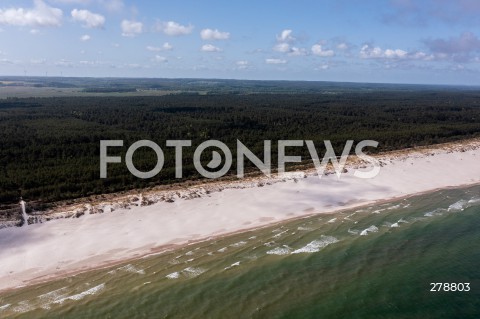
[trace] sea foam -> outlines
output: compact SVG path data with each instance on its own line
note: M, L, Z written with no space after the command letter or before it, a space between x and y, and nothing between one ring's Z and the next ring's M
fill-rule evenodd
M226 270L230 269L234 267L236 267L240 265L240 261L236 261L238 262L233 263L229 266L225 267L224 270Z
M6 304L2 306L0 306L0 311L2 311L10 307L12 305L10 304Z
M427 217L439 216L443 214L443 212L446 212L447 210L443 208L438 208L434 210L426 213L425 212L424 216Z
M232 247L239 247L243 246L247 244L247 242L243 241L242 241L229 245Z
M460 200L453 204L452 204L448 207L448 211L450 212L454 212L463 211L465 208L468 202L465 200Z
M363 236L365 236L369 234L370 233L374 232L378 232L378 227L377 227L374 225L371 226L367 228L362 231L361 231L360 235Z
M28 312L36 308L33 307L33 306L28 303L28 301L21 301L12 309L13 311L19 313L23 313Z
M50 305L55 302L59 300L63 299L68 295L69 291L67 287L64 287L59 289L43 294L37 297L39 298L42 303L41 308L46 309L50 309Z
M135 273L143 275L145 274L145 271L142 269L137 268L134 266L130 264L127 264L127 265L117 268L117 270L125 271L126 272Z
M188 267L183 270L182 269L182 274L190 278L192 278L196 277L200 275L206 271L205 269L192 267Z
M166 278L171 279L175 279L179 278L179 274L178 272L175 272L171 273L167 275L166 274Z
M471 198L467 203L468 207L480 205L480 198Z
M285 245L281 247L277 247L273 249L266 252L266 254L275 255L286 255L290 254L290 253L292 249L286 245Z
M64 302L64 301L71 300L77 301L80 300L89 295L93 295L99 292L105 288L105 283L103 283L101 284L96 286L78 294L67 297L57 300L56 300L52 303L60 304Z
M292 254L305 253L312 253L320 251L323 248L331 244L335 243L339 241L337 238L330 236L323 236L322 234L321 239L312 241L305 246L301 248L297 249L292 252Z
M359 231L357 230L348 229L348 233L356 235L358 235Z

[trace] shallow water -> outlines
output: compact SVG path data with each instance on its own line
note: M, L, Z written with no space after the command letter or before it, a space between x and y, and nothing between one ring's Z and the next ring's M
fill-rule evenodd
M480 318L480 186L461 189L444 190L429 194L330 215L319 215L241 234L190 245L177 250L144 258L128 263L14 291L0 295L0 318L27 318ZM431 282L454 283L470 283L470 292L430 292Z

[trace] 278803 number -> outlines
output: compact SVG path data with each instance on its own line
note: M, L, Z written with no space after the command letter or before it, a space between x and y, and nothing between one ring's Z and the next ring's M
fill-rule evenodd
M431 287L430 291L433 292L438 292L442 291L447 292L466 292L470 291L470 283L430 283Z

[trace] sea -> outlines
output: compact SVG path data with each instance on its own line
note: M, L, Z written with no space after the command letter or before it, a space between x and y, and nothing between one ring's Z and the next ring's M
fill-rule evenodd
M319 214L237 234L207 240L120 264L6 292L0 294L0 318L60 318L64 319L95 318L360 318L480 318L480 185L464 188L444 189L420 195L329 214Z

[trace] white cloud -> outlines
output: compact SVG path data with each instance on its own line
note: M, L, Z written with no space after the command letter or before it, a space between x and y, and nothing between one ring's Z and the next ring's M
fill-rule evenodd
M86 35L82 35L80 38L81 41L85 42L90 40L91 38L89 35L85 34Z
M162 32L167 35L172 36L177 36L189 34L191 33L194 27L191 25L185 26L173 21L170 21L166 22L157 22L156 27L157 31Z
M93 13L87 10L81 10L75 9L71 11L71 15L72 17L75 21L82 22L84 27L89 28L101 28L104 26L105 22L105 17L99 14Z
M277 41L282 42L291 42L295 41L295 38L290 34L292 34L292 30L288 29L286 29L282 31L280 35L277 35Z
M270 64L286 64L287 62L286 60L275 58L267 58L265 61L265 63Z
M143 24L140 22L132 21L128 20L124 20L121 22L122 36L127 37L133 37L143 32Z
M170 51L174 48L173 47L170 43L166 42L162 45L162 47L147 46L146 49L150 51L156 52L165 51Z
M165 51L169 51L173 49L173 47L170 43L166 42L162 45L162 47Z
M18 8L0 9L0 24L18 26L34 26L41 27L52 26L57 27L61 25L63 14L62 10L57 8L51 7L41 0L34 0L34 7L30 9Z
M304 56L308 54L307 50L293 46L292 48L291 44L297 40L290 34L292 34L292 30L286 29L281 32L281 34L276 36L277 42L273 47L273 51L277 52L286 53L291 56Z
M290 51L290 45L287 43L277 43L273 48L274 51L279 52L285 53Z
M250 65L249 61L243 60L238 60L240 61L236 61L237 69L239 70L243 70L248 69Z
M31 59L30 62L30 64L38 65L40 64L44 64L46 63L46 59Z
M162 48L152 46L148 46L145 48L149 51L157 52L162 51L163 51Z
M308 54L307 50L303 48L294 47L293 46L288 54L288 55L293 56L304 56Z
M55 62L54 64L55 66L66 67L73 67L74 63L65 59L61 59L61 60Z
M293 56L304 56L308 54L307 50L303 49L305 48L292 47L287 43L278 43L273 47L273 51L284 53L288 53L288 55Z
M206 44L201 47L201 51L206 52L220 52L223 51L219 48L211 44Z
M220 31L217 29L214 30L210 29L203 29L202 31L201 29L200 35L203 40L225 40L229 39L230 35L230 33L228 32L224 32Z
M314 68L314 70L319 71L328 70L330 68L329 64L323 64L321 65L317 66L319 67Z
M361 47L360 53L359 53L361 58L366 59L377 59L381 58L392 59L403 59L408 57L408 52L405 51L400 49L388 49L384 50L379 47L373 47L367 44L366 44Z
M96 66L113 66L113 65L110 61L94 60L81 60L77 63L81 65Z
M342 50L347 50L349 47L347 43L340 43L336 45L337 49Z
M427 54L421 51L420 51L410 54L410 58L414 59L415 60L419 60L430 61L435 59L435 56L431 54Z
M152 60L155 62L160 63L164 63L168 62L167 58L159 55L155 55L154 59Z
M363 45L360 51L360 57L363 58L380 58L384 57L384 55L383 50L379 47L373 47L373 48L368 45Z
M437 54L435 55L431 54L427 54L421 51L413 52L409 52L399 49L383 49L379 47L373 47L367 44L366 44L361 47L359 54L360 58L365 59L372 59L395 60L421 60L425 61L440 60L448 57L445 55Z
M399 49L391 50L393 49L386 49L384 53L386 58L404 58L407 56L407 52L403 50Z
M311 47L312 54L322 57L331 57L335 55L334 51L332 50L324 50L321 44L316 44Z
M30 34L35 35L39 34L41 32L37 29L31 29L30 32Z

